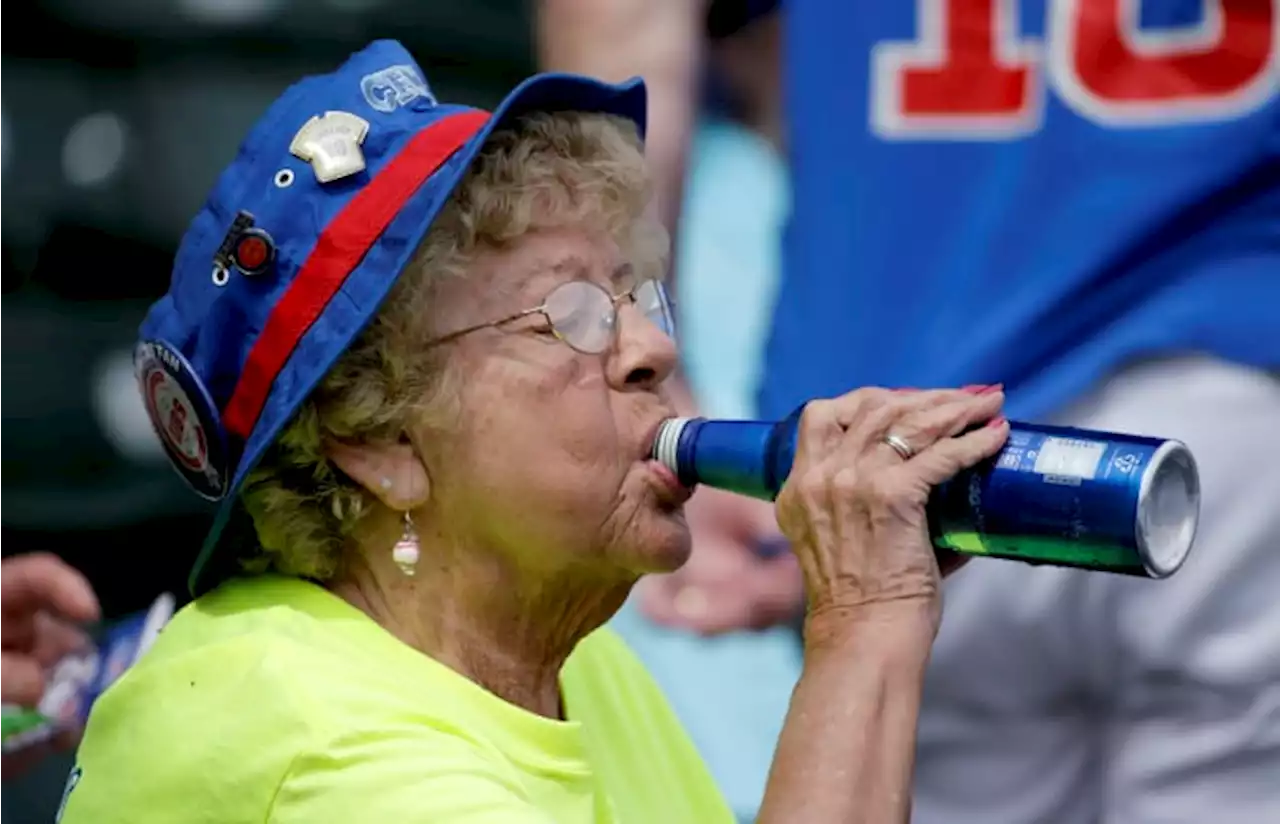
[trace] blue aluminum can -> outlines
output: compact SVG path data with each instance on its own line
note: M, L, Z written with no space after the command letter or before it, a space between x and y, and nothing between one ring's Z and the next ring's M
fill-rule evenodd
M127 616L107 627L97 642L64 657L48 673L45 691L36 708L3 705L3 753L7 755L48 740L63 731L82 727L87 722L91 706L111 685L149 649L174 612L176 601L170 593L162 593L147 610Z
M927 511L933 545L969 555L982 555L1155 578L1168 577L1181 566L1190 551L1198 522L1200 487L1195 461L1186 446L1176 440L1012 422L1008 441L999 454L934 489ZM801 409L781 422L674 418L662 424L652 452L687 485L703 484L771 501L777 495L791 470Z

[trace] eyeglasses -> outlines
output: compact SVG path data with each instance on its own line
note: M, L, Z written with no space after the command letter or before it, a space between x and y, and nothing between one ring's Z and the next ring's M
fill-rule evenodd
M613 345L617 332L617 305L628 298L648 320L669 336L674 337L674 317L671 303L661 282L646 278L623 292L613 295L596 283L579 280L567 281L555 287L546 297L541 305L501 319L461 329L429 342L429 346L441 344L478 330L499 326L537 314L543 315L556 338L583 354L601 354Z

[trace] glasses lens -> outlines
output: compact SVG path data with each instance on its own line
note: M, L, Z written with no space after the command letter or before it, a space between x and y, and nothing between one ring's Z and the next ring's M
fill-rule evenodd
M616 321L616 315L610 296L603 288L585 281L569 281L558 286L549 293L545 301L545 312L557 335L566 343L578 351L588 354L599 354L609 348L613 338Z
M651 279L643 282L637 286L634 292L634 298L635 304L650 321L670 337L674 338L675 332L674 313L665 288L660 281Z

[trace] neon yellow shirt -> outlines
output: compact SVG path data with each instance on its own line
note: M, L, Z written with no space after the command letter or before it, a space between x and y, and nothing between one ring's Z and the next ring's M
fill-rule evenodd
M292 579L266 576L227 584L177 613L151 650L94 705L65 802L62 824L217 822L292 824L398 822L525 824L731 822L732 817L699 756L648 674L616 635L604 628L582 641L562 670L561 687L567 721L550 720L510 705L459 674L403 644L359 611L318 586Z

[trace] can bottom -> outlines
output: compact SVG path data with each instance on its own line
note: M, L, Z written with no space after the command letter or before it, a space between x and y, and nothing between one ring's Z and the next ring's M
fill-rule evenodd
M1152 577L1162 578L1170 575L1183 565L1191 549L1197 528L1201 493L1197 468L1189 450L1180 442L1168 441L1157 450L1144 473L1141 484L1135 531L1136 542L1144 563Z

